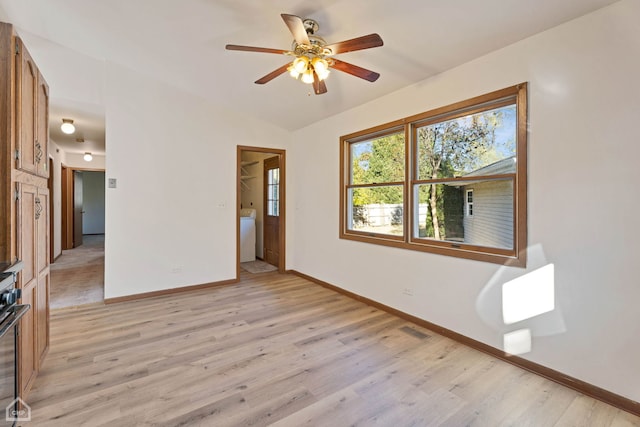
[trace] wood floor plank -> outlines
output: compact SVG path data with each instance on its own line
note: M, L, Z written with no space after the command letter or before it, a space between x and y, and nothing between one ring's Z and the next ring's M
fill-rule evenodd
M639 418L585 396L392 315L316 285L298 276L274 273L255 275L243 273L240 282L222 287L195 290L175 296L161 296L135 301L60 308L51 311L51 350L27 400L32 408L33 426L270 426L450 426L473 425L560 426L640 426Z

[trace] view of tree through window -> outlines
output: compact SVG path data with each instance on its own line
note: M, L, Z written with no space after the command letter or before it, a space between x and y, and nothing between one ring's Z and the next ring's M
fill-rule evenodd
M506 106L428 125L415 127L417 147L417 179L416 192L419 207L426 207L425 221L418 224L418 232L414 237L424 237L440 240L451 240L484 245L505 247L504 243L496 244L489 238L470 242L469 233L465 234L465 229L473 227L473 223L464 224L464 193L461 189L472 190L478 181L468 181L456 179L477 175L488 176L503 174L515 174L516 138L515 103ZM493 185L488 181L484 183L485 191L494 193L493 197L508 200L498 213L496 203L491 206L484 206L493 214L506 215L505 222L512 223L512 188L506 192L504 186ZM450 181L443 183L441 179L454 178ZM506 248L512 248L512 240Z
M405 139L403 132L384 136L367 141L351 144L352 172L351 182L355 186L350 189L350 199L352 203L352 215L351 228L356 230L402 236L404 234L403 227L403 189L405 177Z
M375 128L370 133L363 131L342 138L345 173L342 184L344 215L341 237L420 250L502 262L507 258L524 261L522 246L526 240L526 133L518 120L526 115L526 83L447 107Z

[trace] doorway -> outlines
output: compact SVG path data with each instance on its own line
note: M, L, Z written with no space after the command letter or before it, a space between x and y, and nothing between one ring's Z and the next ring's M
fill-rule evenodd
M105 234L105 170L70 168L63 165L61 176L61 197L62 203L61 224L62 250L72 249L83 245L83 235L96 235Z
M61 198L62 202L61 225L61 234L62 252L55 263L51 265L51 290L50 303L52 308L58 308L100 302L104 301L104 250L105 228L105 170L72 168L63 165L61 173Z
M275 266L280 273L285 273L285 217L286 195L285 187L286 167L285 150L278 149L242 146L237 146L237 278L240 278L241 258L246 260L246 240L244 234L241 241L241 219L241 213L246 213L248 208L256 215L255 222L256 237L255 242L255 257L257 261ZM241 245L243 253L241 257Z

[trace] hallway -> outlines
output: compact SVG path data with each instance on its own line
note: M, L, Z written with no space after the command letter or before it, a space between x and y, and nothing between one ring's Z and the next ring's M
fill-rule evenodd
M51 266L50 308L54 309L100 302L104 302L104 235L85 235L81 246L68 250L64 250L59 258Z

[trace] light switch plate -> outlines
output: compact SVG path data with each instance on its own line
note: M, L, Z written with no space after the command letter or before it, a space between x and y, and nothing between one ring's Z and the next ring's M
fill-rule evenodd
M116 178L109 178L108 181L108 188L116 188L117 186L117 182Z

